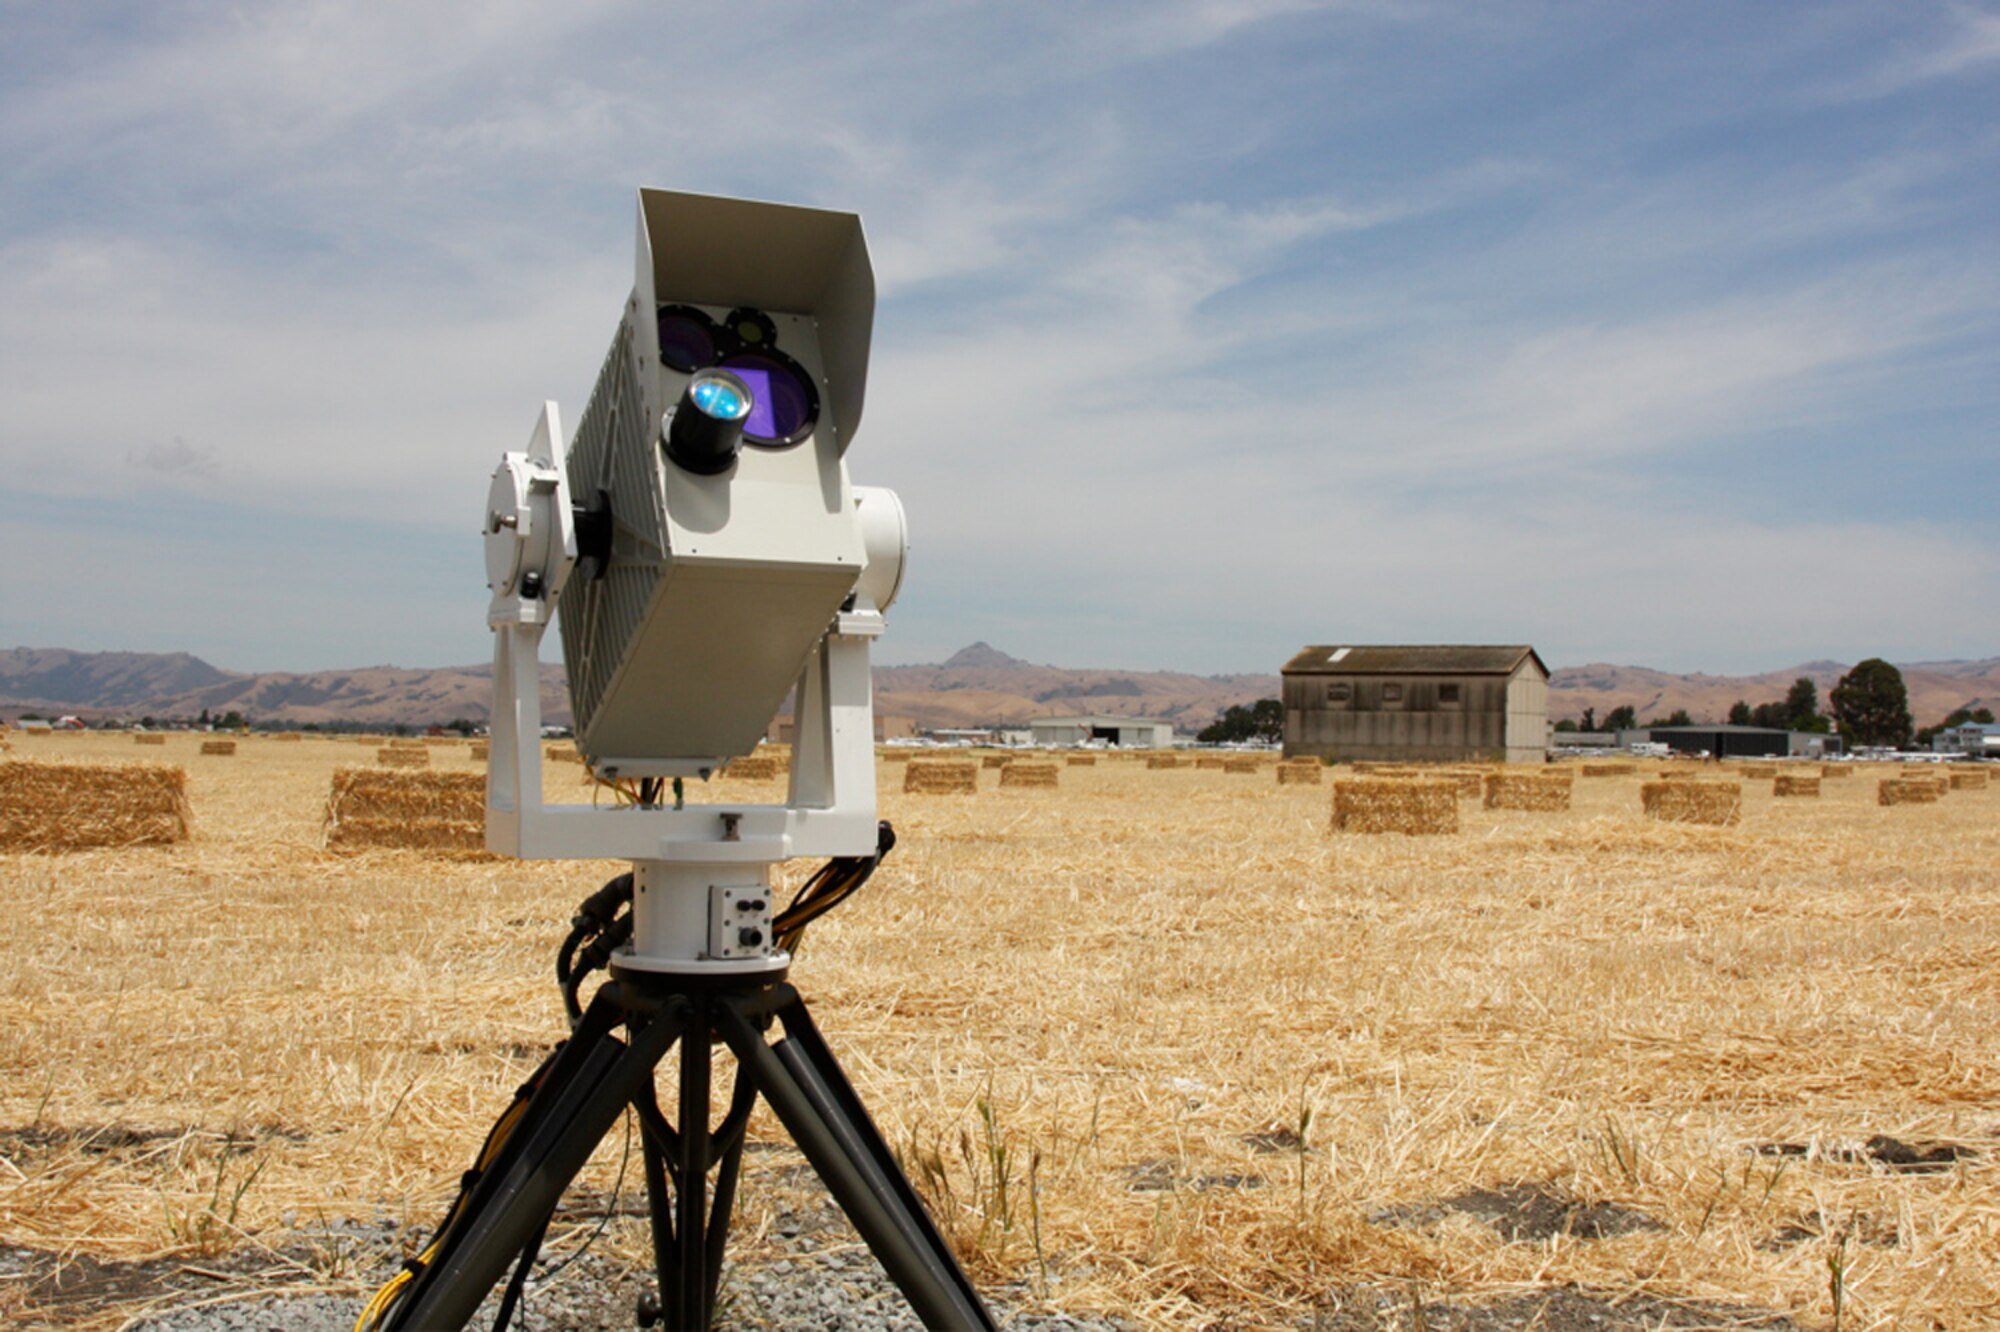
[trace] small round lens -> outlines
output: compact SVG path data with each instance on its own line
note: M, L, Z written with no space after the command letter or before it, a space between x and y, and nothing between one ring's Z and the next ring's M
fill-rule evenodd
M723 323L741 349L768 348L774 346L777 340L776 328L773 320L764 311L749 307L739 307L730 311Z
M690 306L670 305L659 308L657 323L662 362L675 371L689 373L714 364L717 357L717 328L705 312Z

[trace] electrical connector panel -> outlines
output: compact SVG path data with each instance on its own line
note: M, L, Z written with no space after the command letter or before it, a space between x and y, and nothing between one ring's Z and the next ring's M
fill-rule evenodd
M751 885L713 885L710 892L709 933L709 957L720 960L748 959L770 956L773 950L772 895L768 884Z

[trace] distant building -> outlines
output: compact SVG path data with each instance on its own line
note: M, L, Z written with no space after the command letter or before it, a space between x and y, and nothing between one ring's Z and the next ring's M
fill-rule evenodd
M1072 746L1092 742L1132 748L1170 748L1174 742L1171 722L1150 719L1093 714L1082 716L1031 719L1030 727L1035 746Z
M914 719L904 716L876 714L874 718L874 738L877 742L914 737L917 729ZM795 741L795 719L788 713L774 717L767 727L765 739L770 742L788 744Z
M1574 731L1552 730L1549 739L1551 749L1556 751L1571 750L1615 749L1620 746L1617 733L1598 731Z
M1660 726L1621 731L1617 734L1623 748L1643 741L1664 744L1675 753L1705 754L1720 758L1753 757L1819 757L1842 753L1842 740L1836 735L1732 724L1706 724L1668 727Z
M1344 760L1495 761L1536 764L1546 760L1548 743L1547 686L1549 672L1532 647L1524 645L1356 646L1321 645L1304 648L1283 667L1284 754Z
M2000 724L1968 722L1937 732L1933 740L1933 752L1960 753L1977 758L2000 758Z

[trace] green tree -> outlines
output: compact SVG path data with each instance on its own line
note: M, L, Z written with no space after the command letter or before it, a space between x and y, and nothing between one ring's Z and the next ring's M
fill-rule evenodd
M1554 723L1553 730L1558 733L1575 733L1581 729L1575 720L1563 719Z
M1584 708L1576 729L1586 732L1594 732L1598 730L1598 723L1595 713L1594 706Z
M1739 699L1730 707L1727 718L1728 724L1735 725L1752 725L1752 711L1747 701Z
M1620 705L1607 714L1603 724L1605 730L1612 731L1635 729L1637 725L1636 708L1631 705Z
M1214 723L1197 733L1196 740L1205 743L1240 743L1255 740L1275 742L1282 738L1283 720L1283 706L1277 699L1263 699L1249 706L1231 705Z
M1758 705L1750 711L1750 725L1771 729L1790 729L1790 716L1787 705L1783 702L1772 702Z
M219 730L239 730L246 727L247 723L242 713L236 710L229 710L214 724Z
M1664 727L1676 727L1689 726L1693 724L1691 716L1685 708L1679 708L1664 717L1657 717L1645 723L1645 728Z
M1911 740L1913 722L1909 711L1907 689L1898 669L1878 657L1862 661L1840 679L1829 694L1833 715L1848 746L1903 746Z
M1799 677L1794 682L1787 694L1785 704L1790 729L1801 731L1825 730L1825 724L1819 713L1819 702L1816 684L1808 677Z

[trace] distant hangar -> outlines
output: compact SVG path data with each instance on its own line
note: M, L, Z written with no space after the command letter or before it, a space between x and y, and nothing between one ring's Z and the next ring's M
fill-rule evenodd
M1030 723L1034 744L1040 747L1072 746L1095 742L1125 748L1170 748L1173 744L1173 727L1171 722L1153 719L1097 714L1080 716L1035 718Z
M1530 645L1349 646L1317 645L1303 648L1283 668L1284 754L1348 761L1495 761L1539 764L1547 759L1547 668Z

